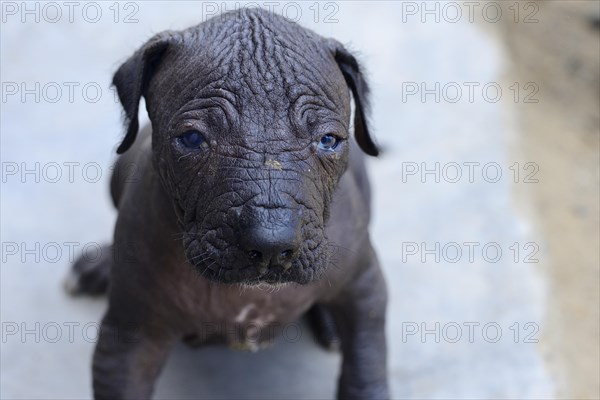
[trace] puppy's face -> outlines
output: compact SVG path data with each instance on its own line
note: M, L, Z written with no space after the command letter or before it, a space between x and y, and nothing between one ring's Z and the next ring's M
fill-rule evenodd
M317 278L327 266L329 249L325 234L333 193L347 166L350 110L348 85L326 40L283 19L260 11L246 11L214 19L169 38L169 45L160 51L160 63L153 65L152 77L148 79L144 92L153 129L153 158L164 184L172 198L183 233L183 243L187 260L206 278L225 283L306 283Z

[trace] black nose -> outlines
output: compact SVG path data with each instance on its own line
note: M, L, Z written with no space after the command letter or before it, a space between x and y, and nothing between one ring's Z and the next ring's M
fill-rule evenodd
M260 272L264 274L269 266L279 266L285 269L290 268L292 263L297 256L300 245L300 223L291 211L273 210L263 210L253 218L246 218L242 220L239 243L241 249L252 263L256 265Z

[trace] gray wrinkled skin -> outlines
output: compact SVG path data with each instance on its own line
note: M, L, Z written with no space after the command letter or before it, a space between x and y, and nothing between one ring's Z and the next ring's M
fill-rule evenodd
M387 398L385 324L386 289L368 234L369 190L361 152L377 155L366 124L367 87L357 61L338 42L321 37L281 17L256 9L247 9L214 18L182 32L166 32L155 36L119 68L113 79L126 115L126 135L118 150L121 155L111 183L111 194L119 211L113 245L105 249L113 255L91 265L80 259L74 266L78 292L97 293L109 286L109 306L94 357L94 393L96 398L148 398L171 346L180 339L199 345L216 341L245 349L249 343L248 332L243 329L251 324L288 323L310 310L320 342L328 346L340 336L343 362L337 398ZM152 125L138 133L138 105L143 95ZM197 132L205 139L199 147L189 148L182 139L186 132ZM339 141L334 150L318 146L323 135L333 135ZM350 94L355 101L354 138L350 136ZM206 329L206 323L242 328L237 335L230 329ZM260 337L260 341L271 341L273 337Z
M349 93L336 90L346 84L337 66L329 61L332 53L318 43L319 37L294 25L268 21L274 16L250 14L243 19L236 15L211 20L201 28L169 36L177 45L165 55L148 92L150 118L153 122L156 163L163 182L175 196L184 234L183 242L188 260L207 278L228 283L256 281L307 283L321 274L328 260L328 245L325 236L325 226L333 191L346 167L348 145L340 152L317 156L315 144L321 135L332 132L348 138ZM286 224L287 219L302 219L298 234L303 244L290 267L282 274L282 268L272 269L262 277L236 242L245 230L239 226L246 217L266 224ZM192 127L205 133L210 149L202 154L190 154L172 145L172 139ZM159 106L164 101L171 105L167 113ZM160 103L152 101L158 96L162 97Z

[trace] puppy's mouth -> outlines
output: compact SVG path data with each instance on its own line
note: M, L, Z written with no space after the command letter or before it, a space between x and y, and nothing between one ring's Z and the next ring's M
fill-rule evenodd
M300 254L296 260L286 265L281 265L270 263L254 264L244 261L234 249L218 250L204 240L190 240L188 244L184 238L185 251L188 262L201 277L210 281L223 284L241 284L245 286L257 286L266 285L275 287L285 284L293 283L298 284L307 284L318 279L327 264L327 256L318 252L307 255Z
M305 284L313 280L309 274L301 274L295 273L290 270L279 271L271 269L262 273L258 272L253 266L249 266L239 269L234 269L218 268L217 270L202 268L202 265L194 265L194 268L205 278L214 282L226 284L241 284L249 286L265 285L276 286L283 284L292 283Z

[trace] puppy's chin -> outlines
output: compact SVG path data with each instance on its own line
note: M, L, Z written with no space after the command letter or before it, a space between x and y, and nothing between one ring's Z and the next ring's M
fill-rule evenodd
M199 275L212 282L228 285L239 285L243 287L280 289L280 288L290 284L298 284L303 285L308 284L316 280L319 275L316 270L310 269L307 271L303 270L299 265L284 271L278 269L261 274L252 266L239 269L232 268L230 269L223 268L213 265L209 268L201 263L192 266Z
M254 289L272 291L276 291L295 284L298 284L289 282L285 283L276 283L272 284L270 283L260 282L258 283L254 283L250 284L246 283L241 283L237 285L242 289Z

